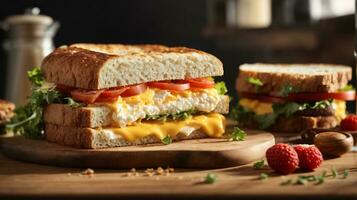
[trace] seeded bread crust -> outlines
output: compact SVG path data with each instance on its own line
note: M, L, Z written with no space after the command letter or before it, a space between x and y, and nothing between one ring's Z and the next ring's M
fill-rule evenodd
M104 127L113 124L114 122L112 118L112 112L109 108L104 106L98 107L86 107L74 108L68 105L62 104L50 104L45 107L44 112L44 119L45 123L57 124L58 125L78 127L87 127L91 128L100 127ZM229 111L229 96L221 96L221 100L218 104L214 112L223 114L227 114Z
M277 95L281 94L282 88L287 85L289 85L298 92L334 92L343 87L352 79L352 69L348 66L324 64L269 64L257 63L255 64L244 64L239 67L239 74L236 83L236 88L238 92L243 92L264 93L273 95ZM250 77L257 78L264 84L257 89L256 85L252 84L246 80Z
M48 82L86 89L99 89L130 85L154 81L204 77L219 76L223 76L223 65L221 61L212 55L198 50L182 47L169 47L158 45L132 45L110 44L75 44L70 46L63 46L58 48L44 59L41 66L45 78Z
M45 124L45 133L47 141L56 143L67 146L72 146L78 148L96 149L101 148L119 147L137 145L141 145L157 143L161 143L160 139L154 136L148 136L137 140L133 142L128 141L121 137L115 138L116 139L111 138L101 130L94 129L90 128L79 128L49 124ZM175 141L190 139L206 138L208 136L199 130L196 130L188 136L182 135L184 134L179 134L172 139Z

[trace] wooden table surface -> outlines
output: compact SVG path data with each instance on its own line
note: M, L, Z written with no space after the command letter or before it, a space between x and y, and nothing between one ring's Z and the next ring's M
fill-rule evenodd
M0 154L0 199L20 198L25 199L93 199L97 198L102 199L138 199L142 198L149 199L218 199L254 199L258 197L266 199L273 199L278 196L290 199L315 199L319 196L324 199L357 199L357 152L351 152L340 158L325 160L322 167L314 172L306 173L301 172L287 176L280 176L274 173L266 166L260 170L253 169L251 164L238 167L213 170L199 170L177 169L169 175L161 175L147 176L142 170L138 170L138 176L128 176L128 171L114 170L103 170L95 169L95 175L81 175L82 169L51 167L11 160ZM340 174L337 178L327 177L323 184L317 185L310 183L306 185L280 185L285 181L291 179L296 180L299 175L320 175L326 169L329 175L333 167L342 173L344 169L350 169L350 174L346 179L342 179ZM202 182L208 171L217 174L217 181L213 184L207 184ZM257 179L261 173L267 173L270 177L265 181Z

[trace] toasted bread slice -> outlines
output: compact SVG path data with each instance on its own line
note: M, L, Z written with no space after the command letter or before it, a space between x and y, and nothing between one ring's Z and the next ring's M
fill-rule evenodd
M161 143L160 139L152 135L147 136L139 139L133 142L128 141L121 137L113 138L105 132L105 129L80 128L74 127L56 125L50 124L46 124L45 127L46 140L52 142L57 143L62 145L71 146L79 148L90 148L95 149L102 148L117 147L137 145L141 145L157 143ZM190 139L206 138L208 136L200 130L196 130L187 136L183 134L179 134L172 138L174 142L175 141Z
M44 119L45 123L57 124L58 125L78 127L87 127L91 128L108 126L114 123L112 116L112 110L109 108L104 106L92 107L84 107L74 108L68 105L62 104L50 104L45 107L44 112ZM213 112L224 114L227 114L229 110L229 96L221 96L220 101Z
M239 75L236 82L236 88L238 92L248 92L263 93L275 95L279 95L285 86L289 85L297 92L334 92L343 87L352 79L352 70L350 66L319 64L268 64L258 63L256 64L244 64L239 67ZM251 84L246 80L250 77L257 78L264 84L257 89L257 85Z
M336 116L330 115L332 116L296 116L288 118L282 117L278 118L278 120L268 129L275 132L298 133L304 130L314 128L326 128L324 129L332 128L336 127L340 122L340 121ZM251 119L247 119L239 123L244 127L258 129L259 127L257 123Z
M169 47L158 45L132 45L110 44L105 45L93 44L76 44L69 46L63 46L58 48L44 59L41 67L45 77L48 82L86 89L99 89L130 85L154 81L169 80L192 78L216 76L223 76L223 65L220 60L210 54L198 50L182 47Z

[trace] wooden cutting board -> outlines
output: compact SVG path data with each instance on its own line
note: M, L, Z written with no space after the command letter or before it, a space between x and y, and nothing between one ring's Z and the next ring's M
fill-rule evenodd
M32 140L21 137L2 138L0 145L1 150L7 157L19 160L41 164L65 167L94 168L126 169L133 168L145 168L163 166L161 167L200 168L218 168L236 166L246 164L255 161L264 157L266 150L275 143L274 137L271 133L255 130L246 130L247 134L246 141L239 141L231 142L226 139L215 139L211 138L190 140L175 142L169 145L156 144L152 145L136 146L102 149L78 149L59 145L42 140Z

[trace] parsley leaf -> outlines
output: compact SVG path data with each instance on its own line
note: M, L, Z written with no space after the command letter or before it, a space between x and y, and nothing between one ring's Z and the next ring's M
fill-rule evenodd
M219 95L224 95L228 92L225 82L221 81L214 84L216 85L214 87L217 91Z
M343 173L343 177L341 178L346 179L349 175L349 170L347 169L345 169Z
M332 175L332 177L335 178L338 176L338 171L334 168L331 169Z
M342 88L338 90L340 91L346 91L355 90L353 86L354 85L349 84L345 86Z
M252 77L248 77L247 79L247 83L248 81L249 83L254 85L257 86L263 86L263 84L261 80L257 78Z
M171 113L165 114L153 115L147 116L146 115L145 120L158 120L162 121L173 120L185 120L190 118L194 114L198 112L190 108L190 110L178 112L179 113Z
M166 137L161 140L163 144L167 145L172 143L172 139L170 135L167 135Z
M259 177L259 180L265 181L269 178L268 174L264 173L261 173Z
M265 161L263 160L259 160L261 161L258 161L253 164L253 168L257 170L260 169L262 169L265 163Z
M203 182L210 184L212 184L216 182L217 180L217 175L213 173L208 173L205 178L205 181Z
M44 82L44 78L42 72L40 68L37 67L27 72L27 75L31 83L36 86L42 86L42 85Z
M234 127L234 128L229 140L232 141L244 141L247 134L246 133L246 132L237 127Z
M67 104L72 107L76 108L84 106L84 104L78 102L73 99L74 98L68 97L66 97L63 99L66 103Z

